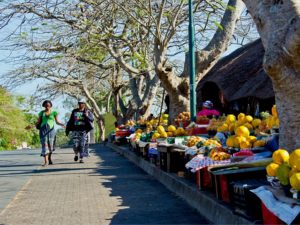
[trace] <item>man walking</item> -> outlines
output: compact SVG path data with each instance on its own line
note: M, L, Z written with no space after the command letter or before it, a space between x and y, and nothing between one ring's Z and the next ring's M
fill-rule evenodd
M78 153L80 158L79 162L83 164L83 157L88 155L87 150L88 152L89 134L89 130L90 132L93 128L93 120L94 120L92 112L86 108L86 100L82 99L78 101L78 106L80 106L72 111L72 112L69 120L66 127L66 135L68 136L69 132L72 131L73 147L74 152L75 154L74 161L78 161Z

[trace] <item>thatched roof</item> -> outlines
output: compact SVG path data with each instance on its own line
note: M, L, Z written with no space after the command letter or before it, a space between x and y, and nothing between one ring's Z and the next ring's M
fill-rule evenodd
M274 93L271 80L264 71L262 66L264 51L260 38L257 40L238 49L229 55L219 60L219 61L202 80L198 83L197 90L198 99L202 99L201 96L202 95L201 90L207 82L214 82L224 94L226 100L230 102L231 101L246 97L256 97L260 99L265 99L274 97Z

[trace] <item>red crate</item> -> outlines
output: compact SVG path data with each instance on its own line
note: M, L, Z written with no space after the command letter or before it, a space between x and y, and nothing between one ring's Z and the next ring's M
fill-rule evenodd
M229 185L228 179L226 175L220 175L218 178L219 180L221 196L221 199L226 202L230 202L230 198Z
M267 208L263 202L261 202L262 208L263 224L267 225L271 224L278 225L286 224L281 220L275 215L270 211Z
M126 137L130 136L130 132L127 130L118 130L120 131L116 131L116 137Z
M201 169L197 171L196 172L196 183L197 187L201 190L206 189L208 189L212 187L211 177L209 172L208 171L207 167Z
M192 135L205 134L209 133L207 132L207 128L205 127L195 127L192 132Z

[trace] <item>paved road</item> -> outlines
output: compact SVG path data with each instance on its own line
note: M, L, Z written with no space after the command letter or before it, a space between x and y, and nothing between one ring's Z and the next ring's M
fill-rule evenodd
M170 192L162 185L126 159L109 149L98 146L90 158L86 159L85 163L81 164L73 162L73 156L70 149L60 150L54 155L55 165L44 168L40 168L33 172L32 176L29 180L22 188L14 199L0 214L0 224L11 225L18 224L60 225L78 224L87 225L98 224L102 225L109 224L115 225L120 224L208 224L206 220L182 200Z
M29 179L32 174L37 167L42 164L42 159L43 158L39 157L40 151L36 150L18 150L16 151L0 151L0 213L3 209L12 199L21 188Z

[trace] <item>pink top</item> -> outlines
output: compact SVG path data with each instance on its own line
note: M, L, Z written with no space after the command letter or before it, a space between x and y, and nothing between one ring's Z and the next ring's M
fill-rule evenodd
M197 113L197 116L220 116L220 114L217 110L209 109L204 109L202 110Z

